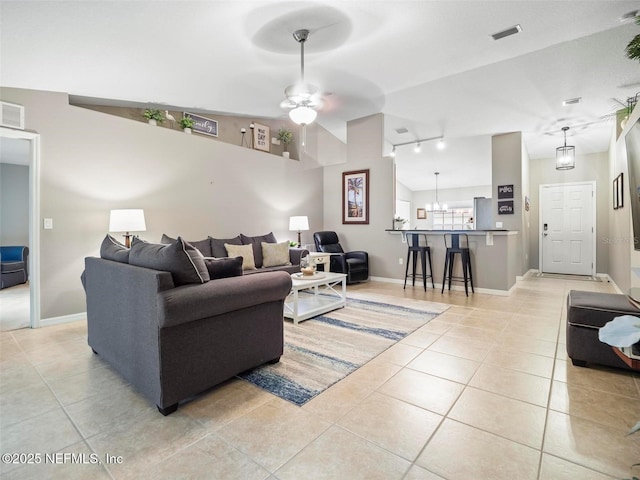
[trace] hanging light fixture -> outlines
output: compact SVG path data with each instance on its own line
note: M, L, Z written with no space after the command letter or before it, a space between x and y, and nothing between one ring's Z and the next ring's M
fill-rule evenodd
M414 152L416 153L420 153L421 151L421 142L420 144L419 140L414 148Z
M566 141L566 133L570 128L566 126L562 128L564 135L564 145L556 148L556 170L567 170L575 168L575 146L567 146Z
M391 157L395 157L396 155L396 148L395 144L392 148L392 150L390 154Z
M439 204L438 193L438 180L439 172L435 172L436 180L436 189L435 202L426 205L426 210L434 212L443 212L447 211L447 204L443 204L441 205Z

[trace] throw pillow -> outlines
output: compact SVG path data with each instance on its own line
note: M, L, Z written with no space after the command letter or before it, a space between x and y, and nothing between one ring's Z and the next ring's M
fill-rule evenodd
M255 262L253 254L253 250L251 245L239 245L225 244L225 248L227 252L227 256L232 257L236 257L240 256L244 259L242 265L243 270L248 270L256 268Z
M226 257L227 253L225 246L225 244L242 245L242 241L239 235L235 237L230 239L218 239L209 237L210 243L211 241L212 256L217 258Z
M243 257L239 256L237 257L230 257L209 259L205 259L205 263L207 267L209 274L211 280L237 276L243 276Z
M101 258L123 263L129 263L129 256L130 250L126 246L119 242L113 237L111 235L107 234L100 247L100 254Z
M206 283L210 278L204 259L200 251L179 237L170 244L151 244L135 238L130 251L129 262L130 264L172 273L175 286L196 283Z
M262 242L271 243L276 243L277 241L273 233L271 232L264 235L250 237L240 233L240 237L242 241L242 244L246 245L248 244L252 245L255 262L256 267L259 268L263 266L262 250L261 246Z
M285 265L290 265L289 246L289 241L278 243L271 243L263 242L261 243L263 258L263 267L271 267Z
M206 239L198 241L186 241L191 245L197 249L206 257L213 257L212 253L211 244L209 239L210 237L206 238ZM169 244L177 240L171 237L170 237L165 234L163 234L161 238L161 242L159 243L165 244Z

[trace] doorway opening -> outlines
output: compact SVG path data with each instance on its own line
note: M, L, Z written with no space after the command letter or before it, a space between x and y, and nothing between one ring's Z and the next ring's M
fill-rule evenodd
M23 289L17 295L22 297L22 302L28 301L29 319L28 326L35 328L39 327L40 317L40 250L39 221L40 216L39 207L40 188L39 183L40 149L40 135L36 133L0 127L0 139L3 149L13 142L18 141L22 143L27 142L28 146L25 161L28 165L28 245L29 250L28 263L29 280L28 285L28 294ZM3 305L8 305L9 301L4 301ZM27 308L24 305L18 308Z

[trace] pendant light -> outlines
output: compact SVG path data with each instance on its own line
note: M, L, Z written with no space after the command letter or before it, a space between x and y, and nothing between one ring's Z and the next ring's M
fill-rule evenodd
M441 205L439 204L438 195L438 180L439 172L435 172L436 180L436 198L434 203L432 204L427 204L425 208L429 211L438 212L445 212L447 209L447 204L443 204Z
M575 146L567 146L566 141L566 133L570 128L566 126L562 128L564 135L564 145L556 148L556 170L567 170L575 168Z

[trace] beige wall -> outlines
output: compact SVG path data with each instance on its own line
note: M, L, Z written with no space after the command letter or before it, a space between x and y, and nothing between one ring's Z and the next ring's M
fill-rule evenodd
M324 167L324 221L325 229L337 232L344 248L350 250L368 250L370 262L370 275L375 277L400 279L404 277L404 265L399 265L398 258L406 256L406 245L402 244L399 236L386 233L385 229L393 228L393 218L395 206L393 187L393 158L382 156L383 145L384 117L381 113L348 122L347 127L347 163ZM369 225L343 225L341 205L342 191L342 172L362 169L370 169L370 208L371 216Z
M629 179L625 140L625 136L635 123L640 120L640 108L636 107L632 113L624 129L618 138L612 138L608 160L609 164L608 175L608 199L612 198L612 180L623 171L624 175L624 208L616 210L611 209L608 226L608 241L607 245L609 256L609 274L621 292L626 293L630 287L640 287L640 251L635 250L633 244L633 235L631 218L632 214L629 201L630 195Z
M209 236L226 237L238 234L257 235L273 231L279 240L294 239L297 234L288 231L289 215L309 215L310 232L303 232L302 243L311 243L312 231L323 227L323 179L319 169L310 167L309 162L297 161L191 135L69 105L67 94L2 88L0 98L9 102L24 105L26 109L26 128L41 135L40 218L54 218L54 230L40 230L41 246L41 310L43 319L83 312L86 308L80 278L83 268L84 257L97 254L108 227L109 210L113 208L144 208L148 230L140 236L156 243L162 234L182 235L191 241Z

